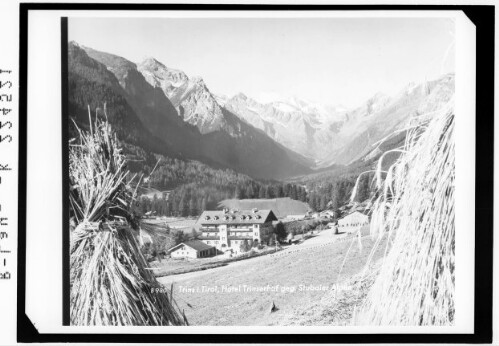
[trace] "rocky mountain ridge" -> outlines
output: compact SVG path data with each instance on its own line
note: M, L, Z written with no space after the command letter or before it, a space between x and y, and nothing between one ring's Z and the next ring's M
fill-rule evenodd
M278 97L263 102L242 93L230 97L213 93L201 77L190 77L180 69L172 68L153 58L148 58L137 64L117 56L83 47L90 57L105 65L116 77L128 101L146 128L155 136L166 142L173 151L178 151L190 157L225 166L256 176L262 173L262 166L265 165L263 176L270 178L336 165L347 165L366 156L372 157L378 154L372 145L390 134L403 128L413 118L439 108L451 99L454 93L454 75L450 74L422 84L410 83L397 94L390 96L380 93L375 94L357 107L350 109L340 106L324 105L293 97Z
M182 71L174 69L168 68L165 65L153 58L148 58L138 65L138 70L144 77L148 83L155 87L159 87L175 107L179 115L184 121L197 127L202 134L208 133L219 130L225 125L221 107L211 93L201 77L190 78Z
M121 99L119 107L127 107L127 114L140 121L141 127L131 127L122 122L114 125L140 133L134 137L145 138L155 152L174 157L180 156L186 159L194 159L218 168L229 168L256 178L275 179L310 172L310 162L305 158L274 141L261 131L249 125L218 104L202 80L198 78L190 79L179 71L170 71L170 86L155 80L153 75L145 77L143 72L147 66L156 65L160 67L159 62L150 59L138 65L121 57L82 46L71 42L69 46L70 84L77 80L85 84L84 93L82 88L73 88L71 96L78 101L71 110L74 115L79 113L82 122L86 119L83 115L88 104L102 108L102 103L107 102L108 109L115 107L118 94ZM107 90L106 97L94 91L103 88ZM82 70L83 64L92 66ZM205 116L211 116L212 121L207 121ZM211 104L212 108L206 106Z
M454 93L454 74L443 76L436 80L419 84L410 83L395 95L389 96L382 93L377 93L355 108L349 109L339 106L330 106L318 105L295 98L265 103L261 103L241 93L225 100L225 107L248 123L260 129L273 139L296 152L315 160L317 167L323 167L335 164L348 164L360 158L369 151L369 146L396 130L402 128L412 117L441 107L451 99Z

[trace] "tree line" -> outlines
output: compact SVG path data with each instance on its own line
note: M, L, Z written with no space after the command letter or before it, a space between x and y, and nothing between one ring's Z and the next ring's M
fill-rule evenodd
M164 192L151 198L144 196L136 203L143 213L153 211L156 215L177 216L198 216L205 210L212 210L217 209L220 202L227 199L267 199L287 197L307 203L313 211L322 211L328 209L336 210L342 206L348 204L359 173L355 172L344 172L338 175L331 174L314 177L308 177L301 181L293 183L255 180L248 176L229 169L216 169L197 161L183 160L140 152L134 152L135 157L140 157L140 160L131 160L129 165L132 170L138 171L145 176L155 169L146 185ZM372 181L374 177L374 173L363 174L359 182L355 201L362 202L369 198L372 192Z
M289 197L296 200L307 202L307 193L303 187L289 184L273 183L263 183L256 181L249 181L245 183L233 183L225 185L217 185L212 182L204 184L195 183L183 184L172 190L162 192L159 197L157 193L151 198L143 196L137 201L137 206L142 213L153 212L157 215L174 216L198 216L205 210L213 210L217 209L220 202L226 199L263 199Z
M147 178L144 186L163 192L155 194L152 198L143 195L137 202L137 207L142 213L153 212L157 215L174 216L198 216L205 210L212 210L217 209L220 202L227 199L267 199L287 197L304 202L308 202L306 188L302 185L273 181L255 180L248 176L229 169L216 169L197 161L172 158L148 153L137 147L127 146L127 153L129 157L128 168L133 172Z
M339 176L326 176L316 179L312 179L307 182L308 198L308 203L312 210L317 211L322 211L327 209L336 210L350 202L353 189L359 176L356 172L349 174L343 174ZM372 183L374 177L374 173L367 173L362 175L359 181L354 202L362 202L370 198L373 190Z

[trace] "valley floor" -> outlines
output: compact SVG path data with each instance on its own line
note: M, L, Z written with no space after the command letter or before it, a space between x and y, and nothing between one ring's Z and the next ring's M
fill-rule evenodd
M322 316L336 296L345 296L352 288L347 286L352 282L351 278L364 269L367 258L375 242L368 236L358 238L334 236L329 229L299 245L292 246L275 254L258 257L232 263L226 266L202 271L164 277L157 279L168 288L173 282L173 296L180 308L184 310L190 325L248 326L253 325L319 325L328 318ZM375 251L373 262L381 257L385 249L385 241ZM338 324L343 324L336 318L328 320ZM271 314L270 310L273 302L277 308Z

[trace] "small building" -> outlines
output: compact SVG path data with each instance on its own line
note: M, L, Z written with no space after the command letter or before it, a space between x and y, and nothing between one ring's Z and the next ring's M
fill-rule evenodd
M255 208L251 210L233 210L225 209L221 211L204 211L197 222L202 225L200 229L201 235L199 239L207 245L212 245L222 252L230 251L236 254L240 252L241 244L246 243L250 246L256 243L260 244L264 244L268 242L273 230L272 222L278 220L272 210L259 210Z
M306 219L304 218L308 215L306 214L297 214L295 215L287 215L286 219L294 221L301 220Z
M353 231L359 228L364 226L369 225L369 217L366 215L358 211L354 211L356 212L351 213L339 220L338 221L338 225L339 229L343 232L346 232Z
M334 211L330 210L325 210L321 212L320 213L320 217L331 219L334 219L335 215Z
M184 242L177 245L169 250L170 254L172 258L197 258L210 257L216 255L216 249L214 246L210 246L201 241L197 240L193 240Z

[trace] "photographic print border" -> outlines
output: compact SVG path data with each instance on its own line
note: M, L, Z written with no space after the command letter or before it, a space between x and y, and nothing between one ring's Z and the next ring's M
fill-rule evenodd
M156 342L233 343L243 341L255 343L444 343L486 343L492 341L492 267L493 231L492 227L493 209L493 158L494 104L494 48L495 6L405 5L265 5L240 4L236 5L180 4L108 4L22 3L20 7L20 76L19 125L20 126L18 227L19 233L18 271L17 342ZM476 246L475 259L475 289L474 334L468 334L254 334L39 334L25 313L26 255L26 212L27 130L28 38L28 13L33 11L53 10L119 10L132 11L136 10L203 11L225 10L230 11L242 10L249 11L319 11L414 10L451 11L462 10L476 26L476 56L477 60L476 81L476 130L479 135L476 139L475 226L475 242ZM63 232L63 309L62 313L64 325L69 325L69 232ZM63 188L63 230L67 230L68 220L68 171L67 118L62 120ZM66 114L67 87L67 19L62 18L61 23L62 103L62 115Z

